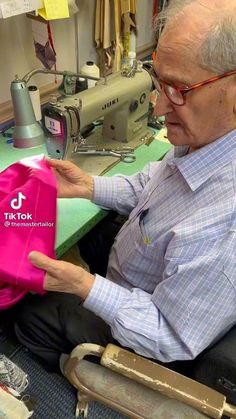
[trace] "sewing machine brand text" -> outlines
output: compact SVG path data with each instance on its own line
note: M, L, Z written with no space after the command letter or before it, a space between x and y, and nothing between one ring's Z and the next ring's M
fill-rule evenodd
M113 99L110 101L106 103L102 106L102 110L105 110L111 107L120 101L118 100L120 99L116 98L114 99Z

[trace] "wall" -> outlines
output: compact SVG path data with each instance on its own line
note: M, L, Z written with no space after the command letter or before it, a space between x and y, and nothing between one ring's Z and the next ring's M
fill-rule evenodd
M41 63L35 56L31 28L31 20L24 15L4 19L0 19L0 55L1 59L0 66L0 104L10 100L10 84L17 73L21 78L28 72L35 68L43 67ZM51 22L55 47L57 54L57 68L61 70L67 70L76 71L75 44L75 17L58 20ZM96 62L97 57L94 45L94 20L96 0L78 0L79 13L77 18L78 26L77 26L79 41L79 60L80 68L89 58ZM150 43L153 39L151 27L152 17L152 0L137 0L137 15L138 33L137 46L140 47ZM36 83L39 87L54 82L54 77L49 75L36 75L31 79L31 83Z

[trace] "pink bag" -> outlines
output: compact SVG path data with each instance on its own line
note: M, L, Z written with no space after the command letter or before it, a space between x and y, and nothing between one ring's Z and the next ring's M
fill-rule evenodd
M39 293L44 293L43 284L45 272L33 266L28 259L28 255L33 249L44 253L50 257L55 258L54 248L55 244L56 214L56 206L57 190L56 179L45 157L41 155L35 157L25 158L10 166L0 173L0 309L5 309L13 305L25 295L30 290Z

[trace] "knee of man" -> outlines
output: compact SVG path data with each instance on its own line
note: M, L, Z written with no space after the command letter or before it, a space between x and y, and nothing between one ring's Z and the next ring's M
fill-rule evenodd
M16 318L15 319L15 324L19 325L19 327L28 328L32 323L35 316L35 311L38 308L30 306L26 304L24 305L22 305L21 308L17 314Z

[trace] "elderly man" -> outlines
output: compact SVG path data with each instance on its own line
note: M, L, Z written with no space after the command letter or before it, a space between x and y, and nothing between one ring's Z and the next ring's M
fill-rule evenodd
M164 363L179 360L191 360L225 334L236 322L236 223L235 219L236 159L236 12L235 0L227 0L227 6L221 0L173 0L165 12L165 26L157 46L157 60L154 64L152 75L159 96L156 108L157 115L165 115L169 140L174 146L162 162L150 164L133 176L91 177L69 162L59 161L50 162L58 177L59 197L82 197L126 215L128 219L119 232L111 249L106 277L89 273L80 267L61 261L52 260L36 252L31 253L30 260L37 267L46 271L45 289L52 292L44 296L31 296L25 303L16 325L16 332L20 341L52 367L57 367L61 352L68 353L76 345L83 342L90 342L105 345L110 342L129 348L137 353Z

